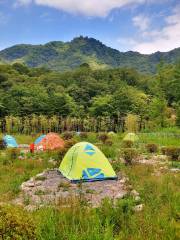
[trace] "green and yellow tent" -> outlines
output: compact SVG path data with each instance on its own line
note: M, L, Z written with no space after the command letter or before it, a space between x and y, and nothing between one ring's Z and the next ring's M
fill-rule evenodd
M80 142L73 146L66 154L61 164L59 169L62 174L67 178L73 182L84 181L92 181L110 179L116 179L117 177L110 163L103 153L95 146L93 144L86 142Z

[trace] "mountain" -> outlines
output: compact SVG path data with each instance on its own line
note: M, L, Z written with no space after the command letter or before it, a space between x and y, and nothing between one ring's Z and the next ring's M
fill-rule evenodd
M117 67L132 67L142 72L149 72L154 73L156 69L156 66L162 58L168 64L174 63L180 59L180 48L175 49L171 51L162 53L163 52L157 52L153 54L147 55L141 54L137 52L130 51L126 52L121 52L112 48L108 47L99 41L95 39L86 37L79 37L74 39L70 42L66 42L66 43L59 41L50 42L44 45L32 45L26 44L16 45L1 51L0 52L0 62L10 63L19 62L24 63L30 67L45 67L53 70L62 71L70 70L75 68L83 63L88 63L93 69Z

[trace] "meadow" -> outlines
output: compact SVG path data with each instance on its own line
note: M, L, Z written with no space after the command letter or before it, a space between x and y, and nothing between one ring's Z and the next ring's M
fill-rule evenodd
M67 208L60 204L42 207L33 212L28 212L20 207L12 205L11 201L18 196L20 190L20 186L24 181L48 168L58 167L64 155L57 151L43 153L27 154L24 159L19 158L18 154L14 156L9 150L0 150L0 239L7 240L11 239L24 240L28 239L55 240L61 239L64 240L125 240L174 240L179 239L180 233L180 191L179 193L180 182L179 173L175 173L170 171L166 171L157 176L154 173L155 168L153 165L139 164L138 163L126 164L122 162L124 146L122 140L125 134L120 133L115 135L109 136L106 144L96 133L88 133L87 135L73 136L72 143L82 141L87 141L97 145L111 161L114 169L129 178L129 184L140 193L141 202L144 206L143 211L134 213L133 208L135 205L133 198L129 195L115 203L105 199L100 207L96 208L90 208L82 201L71 201ZM138 134L139 138L139 142L134 146L129 148L137 150L138 154L148 156L149 159L155 155L161 155L161 147L180 147L180 129L176 128L169 128L160 130L156 132L142 132ZM28 143L32 143L37 136L23 135L15 135L16 139L19 144ZM157 146L156 152L148 152L147 144L153 144ZM50 158L54 158L57 162L55 167L49 161ZM172 168L172 161L167 161L168 168ZM178 161L176 161L176 168L179 168Z

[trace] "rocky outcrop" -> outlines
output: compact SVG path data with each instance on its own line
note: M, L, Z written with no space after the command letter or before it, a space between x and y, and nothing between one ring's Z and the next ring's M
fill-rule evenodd
M122 198L127 194L128 190L127 182L128 178L120 176L118 180L113 180L90 182L84 182L77 184L72 183L62 176L58 170L54 169L55 170L47 170L42 173L37 175L21 185L21 193L19 197L15 201L16 204L20 204L26 207L27 210L33 210L39 207L49 204L64 204L65 201L68 205L68 200L72 201L72 199L81 199L93 207L99 206L103 199L108 198L114 200Z

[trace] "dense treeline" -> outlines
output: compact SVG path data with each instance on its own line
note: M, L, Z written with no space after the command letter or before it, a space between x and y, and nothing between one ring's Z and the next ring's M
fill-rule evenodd
M180 64L172 65L166 65L161 62L157 67L157 73L154 75L143 75L132 69L123 68L119 69L100 70L92 71L88 64L84 64L73 71L63 73L55 72L41 68L28 68L20 63L16 63L12 65L0 65L0 112L1 118L12 115L13 116L25 117L34 114L38 115L55 116L84 118L91 117L101 117L122 118L129 114L138 115L138 119L145 119L155 125L159 125L163 127L167 125L180 124L179 116L180 112L179 106L180 100Z

